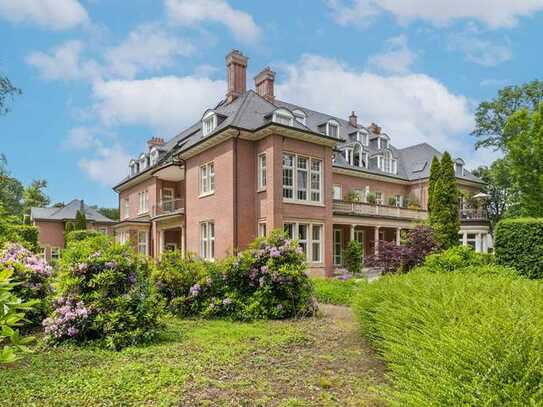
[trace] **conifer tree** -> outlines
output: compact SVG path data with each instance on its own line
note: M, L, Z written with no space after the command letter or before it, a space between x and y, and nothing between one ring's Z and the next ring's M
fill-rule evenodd
M429 212L431 212L433 204L432 202L433 194L434 187L437 180L440 176L441 167L439 159L434 155L431 165L429 178L428 201L428 205L427 207Z
M75 230L86 230L87 226L87 223L85 214L79 210L76 212L75 224L74 226Z

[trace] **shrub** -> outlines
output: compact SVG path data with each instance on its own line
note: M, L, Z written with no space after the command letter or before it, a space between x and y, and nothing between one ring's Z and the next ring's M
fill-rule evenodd
M58 291L53 312L43 323L48 339L55 344L69 340L77 342L94 341L108 348L117 349L127 346L151 341L155 338L161 327L160 319L163 307L158 295L149 281L150 267L146 259L137 255L127 246L114 243L107 236L101 235L96 237L70 243L65 251L61 260L56 284Z
M65 234L65 241L67 245L71 243L72 242L81 241L85 240L89 238L93 238L101 234L96 230L90 229L88 230L76 230L69 232Z
M167 296L169 308L174 310L182 316L195 315L206 317L226 317L240 320L263 319L279 319L305 315L314 313L316 309L316 302L313 297L313 286L305 271L304 255L294 241L286 239L282 233L275 232L267 239L259 239L248 249L220 263L209 263L194 259L183 260L177 255L167 256L159 265L154 279L160 291Z
M345 265L348 271L353 275L361 272L362 265L363 261L363 256L362 247L360 243L356 240L351 240L348 244L345 253Z
M430 273L415 271L406 275L386 276L375 282L363 285L355 300L355 309L365 335L387 363L392 386L388 396L392 405L403 406L442 405L507 405L512 406L539 405L543 404L543 392L541 386L543 379L542 349L543 285L530 280L468 273Z
M37 227L28 225L14 225L14 231L20 238L22 242L24 242L26 247L33 251L37 251L39 249L38 238L38 231Z
M22 338L19 333L15 328L24 321L25 312L32 309L33 302L24 302L14 294L14 289L17 284L11 280L14 270L7 268L2 269L0 268L0 364L10 363L20 358L22 353L28 352L26 345L33 341L33 337L28 337Z
M33 308L27 312L25 319L29 322L27 326L31 327L38 326L48 312L47 298L51 293L50 278L52 274L51 269L43 259L39 258L27 249L16 243L10 243L0 253L0 271L9 269L12 273L12 279L17 283L13 289L13 293L24 302L35 302Z
M493 261L492 257L475 252L474 249L468 246L457 246L440 253L431 254L427 256L424 262L424 266L433 271L452 271L471 266L481 266L489 264Z
M346 278L350 276L347 276L343 278L316 278L312 279L315 291L316 300L321 303L327 303L339 305L350 305L353 297L354 291L357 285L361 280L356 280L352 278Z
M350 190L345 197L345 201L350 202L361 202L361 198L359 193L357 191L351 190Z
M506 266L514 267L520 274L530 278L543 278L543 219L527 218L519 219L508 219L500 221L495 228L495 254L497 263Z

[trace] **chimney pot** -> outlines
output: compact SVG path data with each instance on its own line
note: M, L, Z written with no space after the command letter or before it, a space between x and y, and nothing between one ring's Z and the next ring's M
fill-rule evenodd
M157 137L153 137L147 141L147 143L149 150L156 146L161 146L165 144L165 142L163 138Z
M349 122L351 126L356 128L358 127L357 122L357 116L353 110L351 114L349 117Z
M254 78L256 91L258 95L273 103L275 98L274 95L274 87L275 73L270 67L266 67Z
M381 132L381 127L376 124L372 122L369 127L370 131L375 134L380 134Z
M226 94L227 100L230 103L246 91L246 73L248 58L243 55L238 49L234 49L226 56L227 78L228 89Z

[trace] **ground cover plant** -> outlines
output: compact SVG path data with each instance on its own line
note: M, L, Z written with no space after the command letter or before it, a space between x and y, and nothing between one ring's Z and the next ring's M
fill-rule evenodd
M180 254L168 254L162 259L153 275L153 279L160 293L167 298L167 307L180 316L224 317L240 320L265 319L280 319L311 315L316 311L316 301L313 296L313 287L311 281L305 272L306 268L303 254L295 241L289 240L281 232L274 232L266 239L258 239L246 250L221 262L212 263L192 258L184 260Z
M315 290L315 294L316 298L319 303L324 303L340 305L350 305L355 291L357 287L361 282L363 280L352 278L348 276L343 278L313 278L312 280Z
M355 311L358 316L363 334L378 351L388 367L388 373L392 386L387 396L391 405L403 406L464 405L497 405L520 406L543 404L543 327L543 287L541 283L526 279L462 272L430 273L424 270L416 270L408 274L387 276L374 283L364 285L355 300Z
M94 341L108 348L117 349L130 345L152 341L160 331L160 319L163 307L160 299L149 280L149 260L135 254L129 246L114 243L105 235L71 242L63 254L55 281L56 290L52 314L42 322L50 343Z

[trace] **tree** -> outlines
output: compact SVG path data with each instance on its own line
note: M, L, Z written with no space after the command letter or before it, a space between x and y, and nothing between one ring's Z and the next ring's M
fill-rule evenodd
M522 109L526 109L530 112L536 111L538 104L543 102L543 82L535 80L531 82L517 86L507 86L499 91L497 97L489 101L484 101L479 104L475 114L476 126L472 133L477 139L476 148L487 147L504 150L507 148L507 142L516 135L515 133L505 132L505 126L510 116L517 111Z
M361 272L362 262L363 253L361 244L356 240L351 240L347 246L345 254L345 265L347 269L353 276L356 274Z
M16 178L11 177L7 169L7 161L4 155L0 154L0 203L8 214L20 216L22 212L22 207L21 203L24 187Z
M507 153L506 157L509 164L514 184L517 189L521 216L539 217L543 216L543 162L543 102L533 113L528 109L519 110L510 117L505 127L506 132L516 133L515 137L507 141Z
M460 228L459 209L459 192L454 171L454 165L449 153L445 152L441 160L440 166L441 170L438 178L433 180L431 188L432 192L432 210L430 213L430 224L434 232L435 237L441 248L446 249L458 244L459 240L458 236Z
M45 207L49 205L50 201L49 197L43 192L43 189L47 188L47 181L42 179L34 180L30 183L32 184L25 188L23 194L23 211L25 216L30 215L31 207Z
M120 219L119 208L98 208L97 211L108 218L112 220L118 220Z
M9 111L8 104L8 100L12 99L14 95L18 95L22 93L21 90L12 85L11 81L7 77L0 73L0 115L4 115Z
M429 212L433 211L432 210L432 203L433 191L435 184L437 180L440 176L441 171L441 167L439 159L435 155L432 160L430 171L429 179L428 198L428 203L427 207Z
M85 215L82 211L78 210L76 214L75 222L74 227L75 230L86 230L87 226L86 216Z

